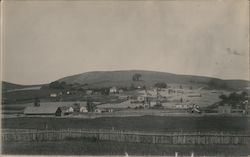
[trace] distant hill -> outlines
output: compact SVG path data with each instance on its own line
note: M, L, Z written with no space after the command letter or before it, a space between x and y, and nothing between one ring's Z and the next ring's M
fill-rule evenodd
M2 84L2 89L3 91L16 89L20 89L26 87L23 85L21 85L7 82L3 81Z
M2 91L11 91L20 90L24 90L28 89L27 90L39 87L43 86L41 85L24 85L16 84L4 81L2 81Z
M250 86L250 82L245 80L224 80L216 78L199 76L186 75L182 75L163 72L150 71L138 70L126 70L122 71L98 71L88 72L71 76L65 77L56 81L63 82L63 81L69 84L84 84L91 88L96 87L96 88L105 87L117 86L122 87L128 87L132 85L130 84L136 85L140 85L151 86L158 82L163 82L171 84L197 84L205 86L208 88L219 88L236 89L240 89L245 88ZM132 81L132 76L137 73L141 75L140 81Z
M148 87L153 85L158 82L164 82L168 84L176 84L195 85L202 86L208 88L214 89L215 88L232 89L234 90L248 88L250 87L250 81L242 80L224 80L216 78L200 76L186 75L182 75L163 72L150 71L140 70L126 70L122 71L96 71L79 74L65 77L56 81L62 82L66 82L68 84L79 84L84 85L88 88L97 88L117 86L118 87L130 87L132 83L135 86L142 86L144 85ZM3 81L2 84L2 91L9 91L27 89L31 89L36 88L40 86L47 86L45 85L23 85L11 83ZM141 77L139 81L133 81L132 78L135 73L141 74Z

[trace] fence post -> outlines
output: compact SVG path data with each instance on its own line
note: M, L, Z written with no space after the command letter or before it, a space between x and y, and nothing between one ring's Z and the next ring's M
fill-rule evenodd
M191 155L191 157L194 157L194 152L192 152Z
M178 152L175 152L175 157L178 157Z

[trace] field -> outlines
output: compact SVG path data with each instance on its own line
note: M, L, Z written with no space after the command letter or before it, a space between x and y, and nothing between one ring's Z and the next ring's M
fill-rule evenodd
M250 132L250 117L227 117L217 116L181 117L177 116L173 117L169 116L168 117L154 116L142 116L140 117L106 117L91 119L73 118L35 117L4 118L2 120L2 128L19 129L44 129L46 124L48 129L55 129L53 130L70 128L73 129L79 129L83 128L90 129L110 129L112 128L120 130L138 130L155 132L178 131L226 131L235 132L233 131L242 132Z
M124 155L126 151L130 155L169 155L174 156L175 152L178 152L179 155L185 155L190 156L191 152L194 152L195 155L208 156L216 155L217 156L223 155L224 156L245 156L250 154L250 146L246 145L178 145L156 144L130 143L109 141L97 141L94 139L80 139L74 140L70 139L65 141L35 142L11 142L3 143L2 152L4 154L16 154L23 155L21 154L30 155L41 155L39 154L48 155Z

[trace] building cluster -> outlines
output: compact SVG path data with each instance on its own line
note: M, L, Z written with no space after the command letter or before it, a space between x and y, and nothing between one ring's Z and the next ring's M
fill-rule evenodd
M249 101L247 100L244 101L239 103L240 104L235 107L232 106L234 105L229 104L225 104L218 106L218 113L223 114L239 113L245 115L246 115L250 114Z

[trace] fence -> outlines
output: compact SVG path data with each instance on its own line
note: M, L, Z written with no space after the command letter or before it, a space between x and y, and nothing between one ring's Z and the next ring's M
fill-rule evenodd
M130 131L108 130L88 130L78 129L56 130L22 130L8 129L6 130L2 130L2 140L5 141L46 141L65 140L71 138L94 138L98 140L120 141L125 142L151 143L164 144L224 144L233 144L238 145L243 144L247 145L250 144L250 133L241 134L220 132L221 133L211 132L182 132L160 133L153 133L137 131Z

